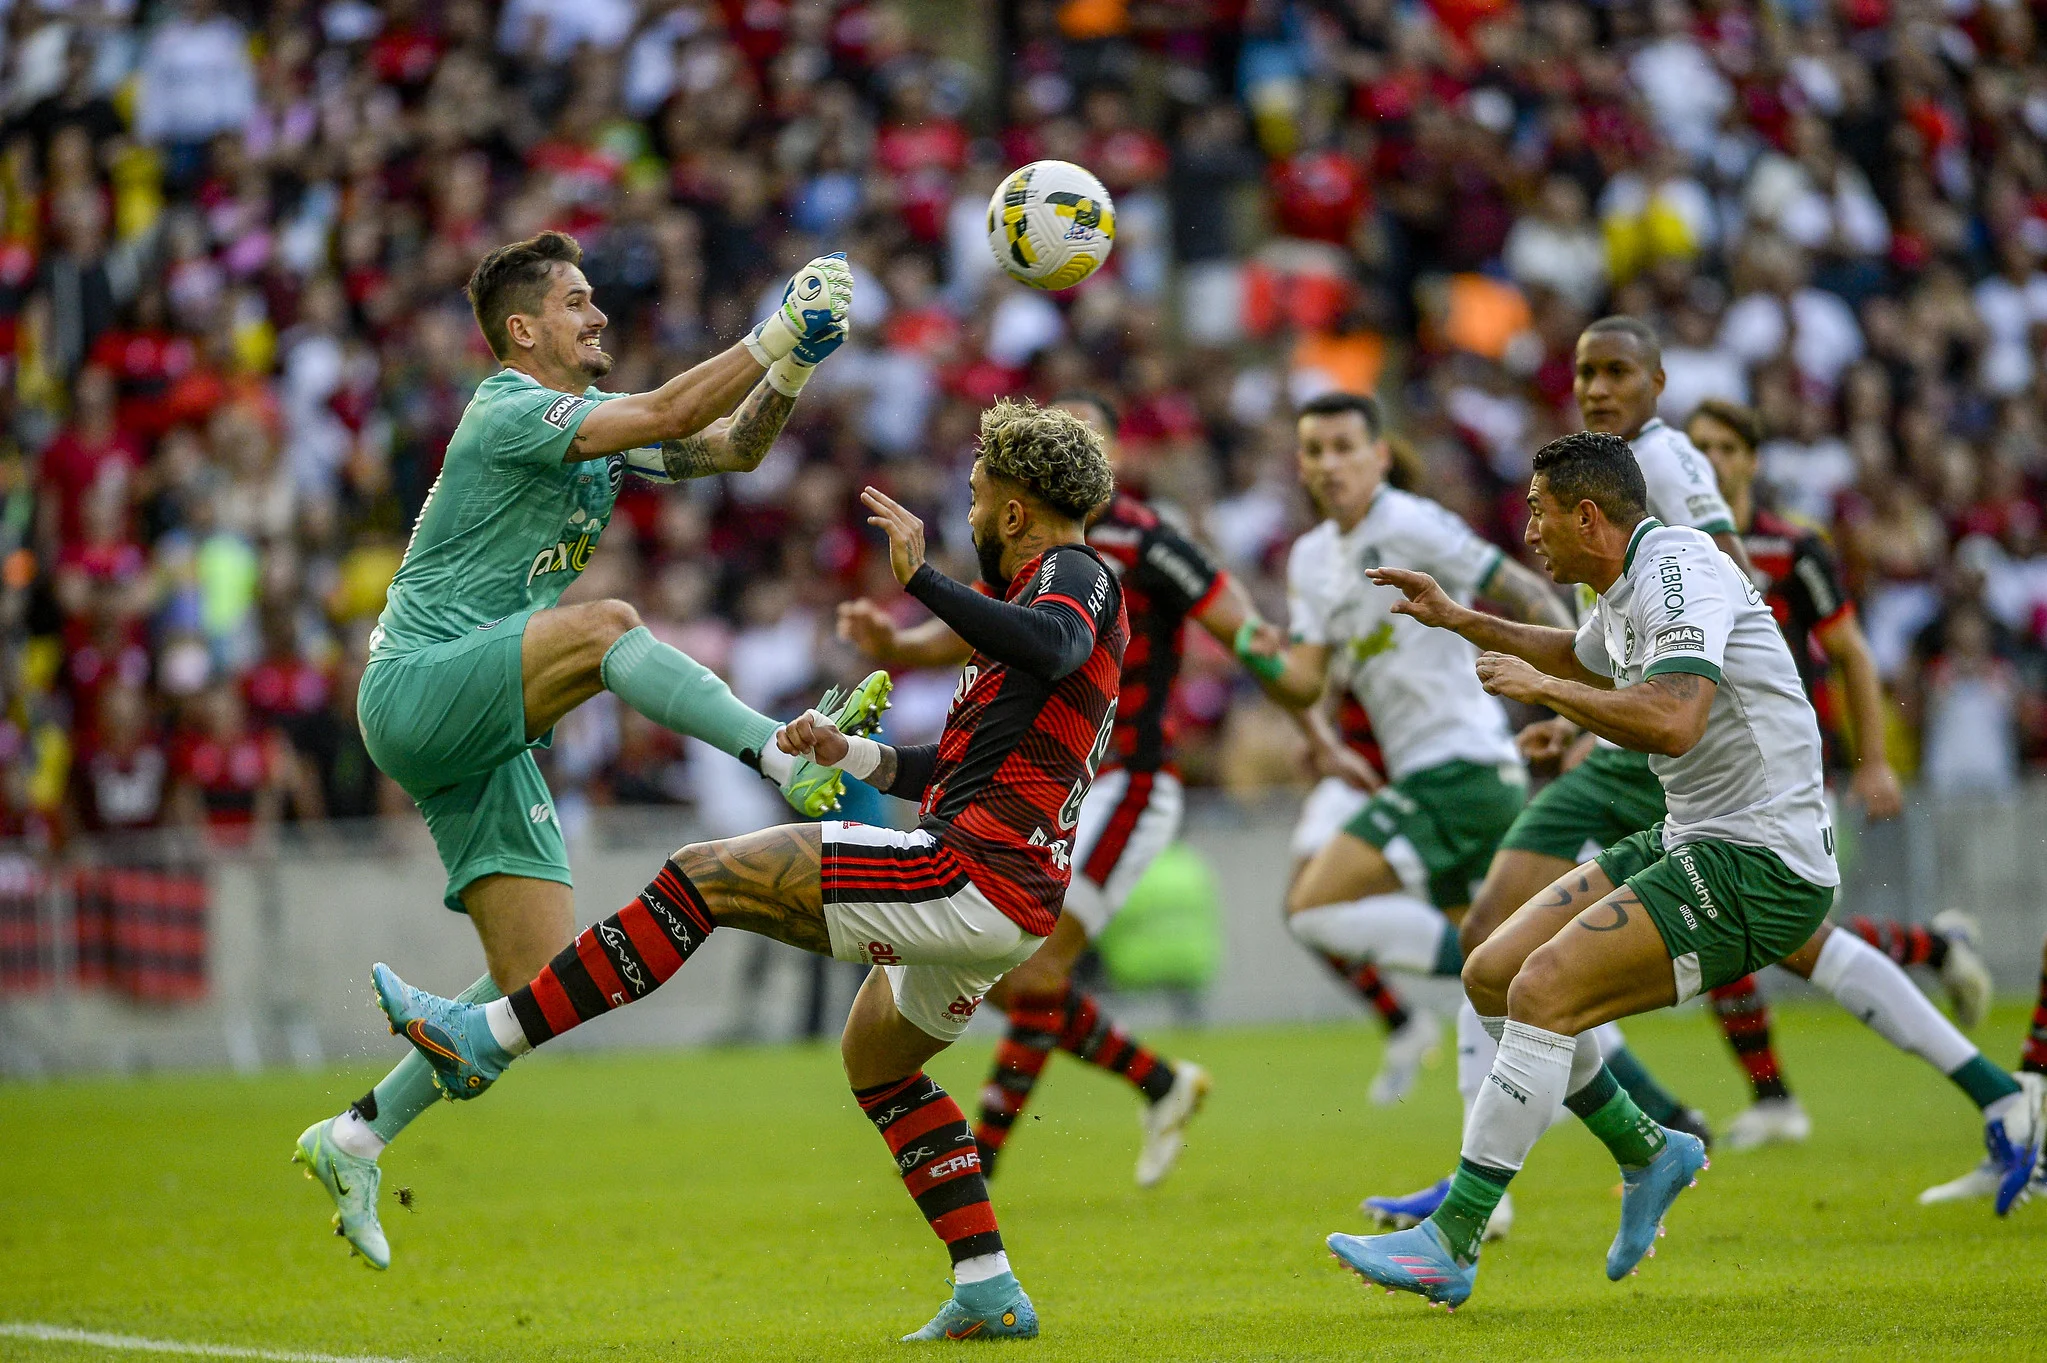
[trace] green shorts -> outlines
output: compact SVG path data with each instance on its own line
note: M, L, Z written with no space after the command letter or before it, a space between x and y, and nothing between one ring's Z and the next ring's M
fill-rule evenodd
M1811 884L1792 872L1776 853L1765 848L1706 839L1665 851L1662 823L1621 840L1595 859L1616 886L1629 885L1643 903L1672 957L1679 1002L1778 962L1808 943L1833 904L1834 888Z
M1410 893L1424 895L1439 908L1452 909L1467 905L1484 877L1501 836L1513 825L1527 798L1526 774L1515 764L1491 766L1456 760L1412 774L1380 790L1345 827L1345 831L1381 850Z
M413 653L373 661L364 672L358 704L359 721L371 759L414 799L426 820L448 876L443 902L452 910L465 911L459 894L471 883L489 874L509 874L572 884L567 856L552 798L531 751L549 740L526 741L520 653L529 611Z
M1649 768L1647 755L1602 746L1594 748L1581 764L1550 782L1527 804L1501 843L1501 849L1533 852L1578 865L1663 819L1667 810L1662 786Z

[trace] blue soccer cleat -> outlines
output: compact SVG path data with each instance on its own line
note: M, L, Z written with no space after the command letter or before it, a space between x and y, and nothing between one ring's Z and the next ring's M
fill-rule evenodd
M1447 1196L1452 1182L1446 1178L1425 1189L1402 1196L1371 1196L1361 1201L1359 1210L1375 1225L1390 1230L1403 1230L1418 1224L1433 1214ZM1481 1237L1485 1243L1505 1239L1512 1225L1514 1213L1510 1194L1503 1193L1489 1219Z
M2001 1217L2029 1197L2034 1187L2047 1181L2042 1169L2043 1146L2047 1146L2047 1109L2043 1109L2043 1097L2047 1097L2047 1081L2029 1072L2014 1075L2021 1087L2020 1099L2002 1118L1985 1124L1984 1141L1987 1154L1986 1168L1996 1174L1995 1211Z
M1409 1229L1429 1217L1448 1196L1452 1180L1447 1177L1418 1192L1397 1196L1368 1196L1360 1205L1360 1210L1376 1225L1396 1230Z
M373 978L380 1006L389 1020L392 1032L405 1037L431 1065L436 1085L448 1099L470 1099L483 1093L514 1059L498 1044L488 1025L483 1006L443 998L405 984L388 966L378 962L373 968Z
M1361 1237L1340 1233L1330 1235L1325 1242L1338 1261L1369 1282L1385 1287L1389 1293L1403 1290L1423 1296L1433 1306L1440 1305L1453 1310L1471 1297L1478 1263L1461 1264L1435 1223L1426 1220L1408 1229L1385 1235Z
M1614 1282L1634 1272L1642 1258L1653 1254L1655 1240L1661 1235L1663 1218L1680 1193L1696 1183L1696 1175L1710 1164L1703 1142L1693 1135L1665 1128L1667 1144L1645 1167L1623 1172L1621 1225L1607 1255L1606 1274Z
M902 1337L902 1342L937 1340L959 1341L1036 1338L1039 1322L1031 1302L1012 1273L1006 1271L997 1277L972 1284L955 1284L954 1293L931 1321L914 1333Z
M304 1166L307 1177L319 1183L337 1208L331 1221L336 1231L372 1269L387 1270L390 1260L389 1246L379 1221L377 1205L381 1174L377 1161L352 1155L338 1147L331 1138L332 1117L315 1124L302 1133L295 1146L291 1161Z

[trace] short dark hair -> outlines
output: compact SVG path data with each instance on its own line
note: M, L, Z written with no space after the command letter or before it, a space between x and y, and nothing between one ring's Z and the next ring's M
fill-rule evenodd
M1310 416L1331 416L1355 412L1362 418L1371 438L1378 439L1384 432L1383 420L1379 404L1371 396L1332 389L1315 397L1299 406L1295 419Z
M1087 404L1101 412L1107 421L1106 435L1115 436L1120 432L1120 412L1115 402L1099 390L1084 388L1072 388L1061 391L1052 400L1052 406L1061 407L1071 404Z
M1661 341L1654 328L1642 319L1629 315L1609 315L1593 322L1586 327L1583 335L1604 334L1618 334L1627 336L1640 346L1652 367L1661 367Z
M535 314L546 296L556 264L580 265L583 251L576 239L563 231L546 230L533 237L493 249L477 264L464 290L492 353L502 360L512 349L505 321L514 313Z
M1763 438L1763 426L1758 413L1748 406L1724 398L1708 398L1699 403L1685 421L1687 432L1694 421L1703 416L1718 422L1734 432L1751 453L1757 452Z
M1583 501L1592 501L1615 525L1632 526L1646 514L1647 493L1645 480L1631 446L1620 437L1609 433L1578 432L1555 439L1536 452L1533 459L1534 472L1546 479L1550 496L1565 507L1574 507Z
M979 457L986 473L1008 479L1050 509L1073 520L1084 520L1093 510L1109 500L1114 491L1114 478L1098 432L1078 417L1057 408L1041 408L1028 399L998 398L981 416Z

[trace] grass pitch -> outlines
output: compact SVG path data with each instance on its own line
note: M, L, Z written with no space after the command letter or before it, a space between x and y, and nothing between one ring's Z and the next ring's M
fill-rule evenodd
M78 1082L0 1087L0 1320L271 1350L470 1360L901 1358L895 1337L922 1324L946 1295L944 1258L847 1092L831 1047L534 1059L485 1099L427 1115L385 1156L384 1217L395 1248L390 1273L367 1272L326 1229L326 1199L286 1161L297 1132L363 1090L379 1071L359 1066L313 1074ZM1359 1196L1420 1187L1450 1167L1457 1145L1453 1064L1445 1055L1406 1105L1388 1113L1362 1101L1379 1049L1368 1024L1233 1030L1155 1038L1211 1067L1218 1087L1175 1176L1150 1194L1132 1186L1136 1099L1124 1084L1057 1056L993 1186L1006 1241L1046 1326L1037 1344L1002 1347L1043 1360L1166 1359L1765 1357L2047 1356L2047 1204L2022 1207L2002 1223L1982 1204L1920 1209L1914 1194L1976 1162L1979 1125L1958 1091L1830 1007L1784 1010L1780 1053L1817 1126L1806 1147L1723 1156L1673 1211L1659 1257L1621 1286L1601 1272L1618 1211L1612 1163L1576 1125L1552 1132L1517 1183L1514 1238L1487 1250L1476 1297L1454 1317L1361 1289L1322 1249L1327 1231L1360 1229ZM1693 1011L1629 1023L1635 1047L1672 1086L1724 1121L1744 1092L1709 1018ZM49 1363L131 1357L91 1347L0 1337L0 1356ZM932 1072L969 1105L985 1072L985 1045L941 1056ZM1981 1034L1994 1060L2009 1062L2024 1016L2005 1006Z

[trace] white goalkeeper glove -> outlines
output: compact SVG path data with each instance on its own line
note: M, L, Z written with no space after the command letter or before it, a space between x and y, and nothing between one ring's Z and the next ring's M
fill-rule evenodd
M780 306L749 333L743 341L752 356L769 370L769 379L779 391L792 394L808 379L809 371L836 349L846 337L854 281L843 252L813 259L793 276L785 288Z

